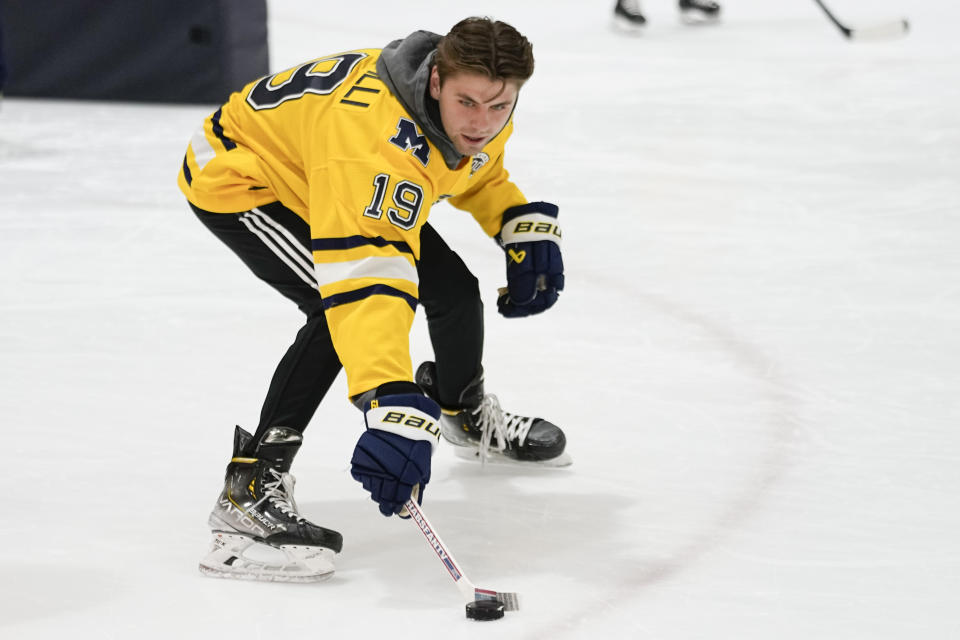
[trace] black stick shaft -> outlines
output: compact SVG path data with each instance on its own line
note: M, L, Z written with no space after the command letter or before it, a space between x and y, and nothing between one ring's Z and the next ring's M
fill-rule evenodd
M852 34L852 29L851 29L840 22L826 5L820 0L813 0L823 11L832 23L843 33L845 37L850 38Z

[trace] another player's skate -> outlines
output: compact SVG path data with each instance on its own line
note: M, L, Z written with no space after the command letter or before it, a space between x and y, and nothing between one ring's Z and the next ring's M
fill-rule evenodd
M200 562L200 572L217 577L273 581L310 582L328 579L334 572L333 558L342 548L342 536L338 532L315 525L300 516L293 497L294 477L289 474L290 465L302 442L301 433L285 427L271 427L256 444L249 433L237 426L235 433L233 457L227 468L225 486L208 520L213 533L211 549Z
M640 31L646 26L646 19L640 9L638 0L617 0L614 10L613 18L615 26L632 31Z
M709 24L718 22L720 17L721 9L719 4L711 0L679 0L678 4L682 22L689 24Z
M505 462L557 467L571 465L572 459L565 451L566 439L562 430L547 420L516 415L502 410L495 395L484 393L482 371L460 395L458 407L443 407L442 402L441 432L446 440L456 445L455 454L462 458L493 462ZM440 403L436 390L436 367L434 362L424 362L417 370L415 378L426 394Z

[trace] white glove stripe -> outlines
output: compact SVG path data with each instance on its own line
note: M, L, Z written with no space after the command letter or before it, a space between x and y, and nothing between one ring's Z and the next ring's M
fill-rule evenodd
M562 237L561 230L555 217L537 213L533 213L520 216L509 221L504 225L501 231L501 238L504 245L521 242L546 241L551 241L560 246Z

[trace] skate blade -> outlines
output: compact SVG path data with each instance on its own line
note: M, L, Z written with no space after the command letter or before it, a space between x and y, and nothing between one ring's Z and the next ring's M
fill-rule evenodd
M284 575L264 572L258 573L252 573L240 571L225 571L207 566L201 561L198 567L201 574L207 577L234 580L243 580L263 582L296 583L317 583L327 581L333 576L334 572L311 575Z
M701 26L718 24L720 21L720 14L708 15L692 10L680 10L680 22L689 26Z
M484 463L489 464L509 466L534 467L559 468L570 466L572 462L572 458L566 451L553 459L536 461L526 460L518 460L507 456L495 450L488 450ZM482 462L479 449L472 447L455 447L454 452L458 458L474 462Z
M614 15L611 21L611 29L615 32L632 35L640 35L646 32L647 24L645 23L640 24L632 22L620 16Z
M207 576L220 578L277 582L316 582L328 580L334 574L335 568L333 561L335 554L331 549L320 547L285 545L277 547L258 542L247 536L222 532L214 532L210 551L199 563L199 571Z

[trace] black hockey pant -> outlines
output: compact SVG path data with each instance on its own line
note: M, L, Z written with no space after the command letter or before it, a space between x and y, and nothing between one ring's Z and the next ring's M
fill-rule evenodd
M280 203L271 203L246 212L231 214L211 213L189 204L201 221L222 241L261 279L298 305L307 319L276 368L265 398L256 437L272 426L287 426L303 432L342 367L332 343L313 270L309 225ZM417 268L419 279L419 301L425 311L437 367L437 390L441 406L456 406L461 392L481 369L483 337L483 309L477 280L459 257L427 223L421 230L421 256Z

